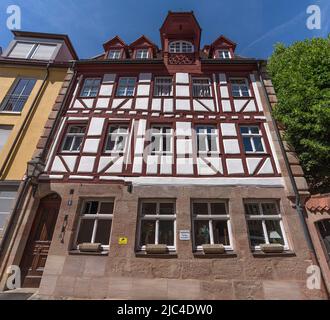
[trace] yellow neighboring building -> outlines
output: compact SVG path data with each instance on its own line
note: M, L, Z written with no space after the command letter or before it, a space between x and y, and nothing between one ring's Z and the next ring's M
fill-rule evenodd
M5 231L8 226L20 184L26 172L27 162L31 160L39 140L43 133L46 123L54 105L68 71L73 61L77 60L77 56L68 36L64 35L17 31L13 31L14 39L0 57L0 244Z

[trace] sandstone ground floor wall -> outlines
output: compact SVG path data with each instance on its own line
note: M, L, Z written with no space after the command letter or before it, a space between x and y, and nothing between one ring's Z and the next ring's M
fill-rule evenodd
M38 199L52 192L58 193L63 199L46 265L39 290L39 295L46 298L89 298L102 299L107 298L130 299L326 299L325 290L311 290L307 288L306 281L309 276L306 272L307 267L315 263L307 245L297 213L288 199L283 188L206 186L133 186L132 190L122 184L100 184L78 183L72 184L42 183L36 194L36 202L31 209L30 218L32 220ZM179 230L191 230L191 199L227 199L232 229L233 243L233 253L209 257L194 254L192 241L180 241L178 234ZM171 255L152 257L148 255L136 255L136 241L139 200L145 198L168 198L175 199L176 207L176 252ZM275 199L279 201L285 230L290 250L280 254L264 254L251 251L244 210L243 199ZM110 242L110 249L107 255L88 255L72 251L82 198L114 198L114 212ZM127 237L128 241L126 245L120 245L117 240L121 237ZM63 223L67 214L67 226L63 234Z

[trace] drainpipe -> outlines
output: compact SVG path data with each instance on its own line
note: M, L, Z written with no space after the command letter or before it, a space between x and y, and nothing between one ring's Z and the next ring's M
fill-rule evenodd
M299 193L296 182L293 175L291 168L284 146L277 124L272 114L272 108L270 100L264 84L261 70L260 66L262 61L258 61L257 64L263 92L266 97L267 105L269 109L272 122L275 132L279 142L280 147L286 167L289 175L290 181L292 185L295 196L295 205L303 230L305 238L307 242L308 248L312 254L314 254L316 262L321 270L317 257L315 248L311 238L305 217L304 212L304 206L302 206ZM321 275L328 297L330 295L327 287L323 278L322 271Z

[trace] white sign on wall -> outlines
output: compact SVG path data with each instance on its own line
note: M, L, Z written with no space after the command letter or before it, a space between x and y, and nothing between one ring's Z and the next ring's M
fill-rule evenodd
M179 239L183 241L187 241L190 240L190 230L180 230L179 235Z

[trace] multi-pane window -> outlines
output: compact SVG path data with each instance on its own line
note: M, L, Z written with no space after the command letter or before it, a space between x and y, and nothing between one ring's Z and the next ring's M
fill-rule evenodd
M41 44L35 43L21 42L17 42L14 47L9 54L9 57L14 58L28 59L43 60L49 60L52 58L55 51L57 47L57 45L53 44Z
M321 240L322 240L323 244L324 250L327 256L327 260L330 261L330 219L325 219L327 220L322 220L317 222L316 224L317 224Z
M135 58L138 59L145 59L149 58L149 50L147 49L137 49L136 52Z
M100 86L101 82L101 79L97 78L88 78L86 79L85 79L83 87L80 94L81 97L96 97L99 91Z
M245 78L241 79L230 79L231 86L232 90L232 95L235 97L248 97L250 96L249 85L247 79L243 79Z
M204 79L196 78L192 80L193 90L193 96L196 97L211 97L212 95L211 87L211 83L209 79Z
M170 77L157 77L155 78L154 87L154 96L171 96L173 91L172 80L172 78Z
M4 229L6 224L8 220L14 205L17 192L17 190L11 189L1 189L0 187L0 232Z
M7 142L8 139L11 133L13 126L4 125L0 125L0 153L1 151Z
M169 250L175 250L175 240L176 228L175 223L176 217L175 206L175 202L171 200L144 200L140 202L139 246L139 250L144 250L147 244L166 244Z
M240 131L243 141L244 149L246 153L252 153L265 152L264 144L263 141L262 134L259 127L257 126L242 126L240 127Z
M218 58L223 59L230 59L231 57L230 51L228 50L218 50Z
M100 243L103 249L108 249L109 247L110 238L113 215L114 203L113 201L88 201L83 202L82 210L79 221L77 239L76 244L79 248L79 244L86 243Z
M288 249L287 241L285 236L283 224L277 201L264 201L246 201L244 205L245 205L245 211L248 227L250 242L252 248L256 250L260 249L260 244L279 244L283 245L285 249Z
M198 250L202 250L202 245L207 244L223 244L226 250L232 249L230 218L227 207L227 203L223 201L211 200L195 200L192 204L193 225L194 243L194 247Z
M167 126L152 126L151 129L151 154L154 155L159 154L157 155L162 155L171 154L172 150L172 128Z
M216 127L212 126L201 125L196 127L197 145L197 151L200 152L217 152L218 150L218 140L217 131Z
M17 80L9 94L7 95L3 101L3 102L0 107L0 111L17 112L21 112L33 89L35 85L37 79L21 78Z
M126 145L128 137L128 126L126 125L110 125L109 130L105 150L109 152L109 151L114 152L121 152L125 150Z
M122 77L119 79L117 91L117 96L133 96L134 94L136 78L132 77Z
M194 51L194 47L193 46L190 42L186 41L174 41L169 44L169 52L172 53L191 53Z
M70 125L67 130L62 147L62 151L65 152L79 152L81 148L85 133L86 129L86 126L78 125Z
M108 54L108 59L120 59L121 55L121 50L110 50Z

